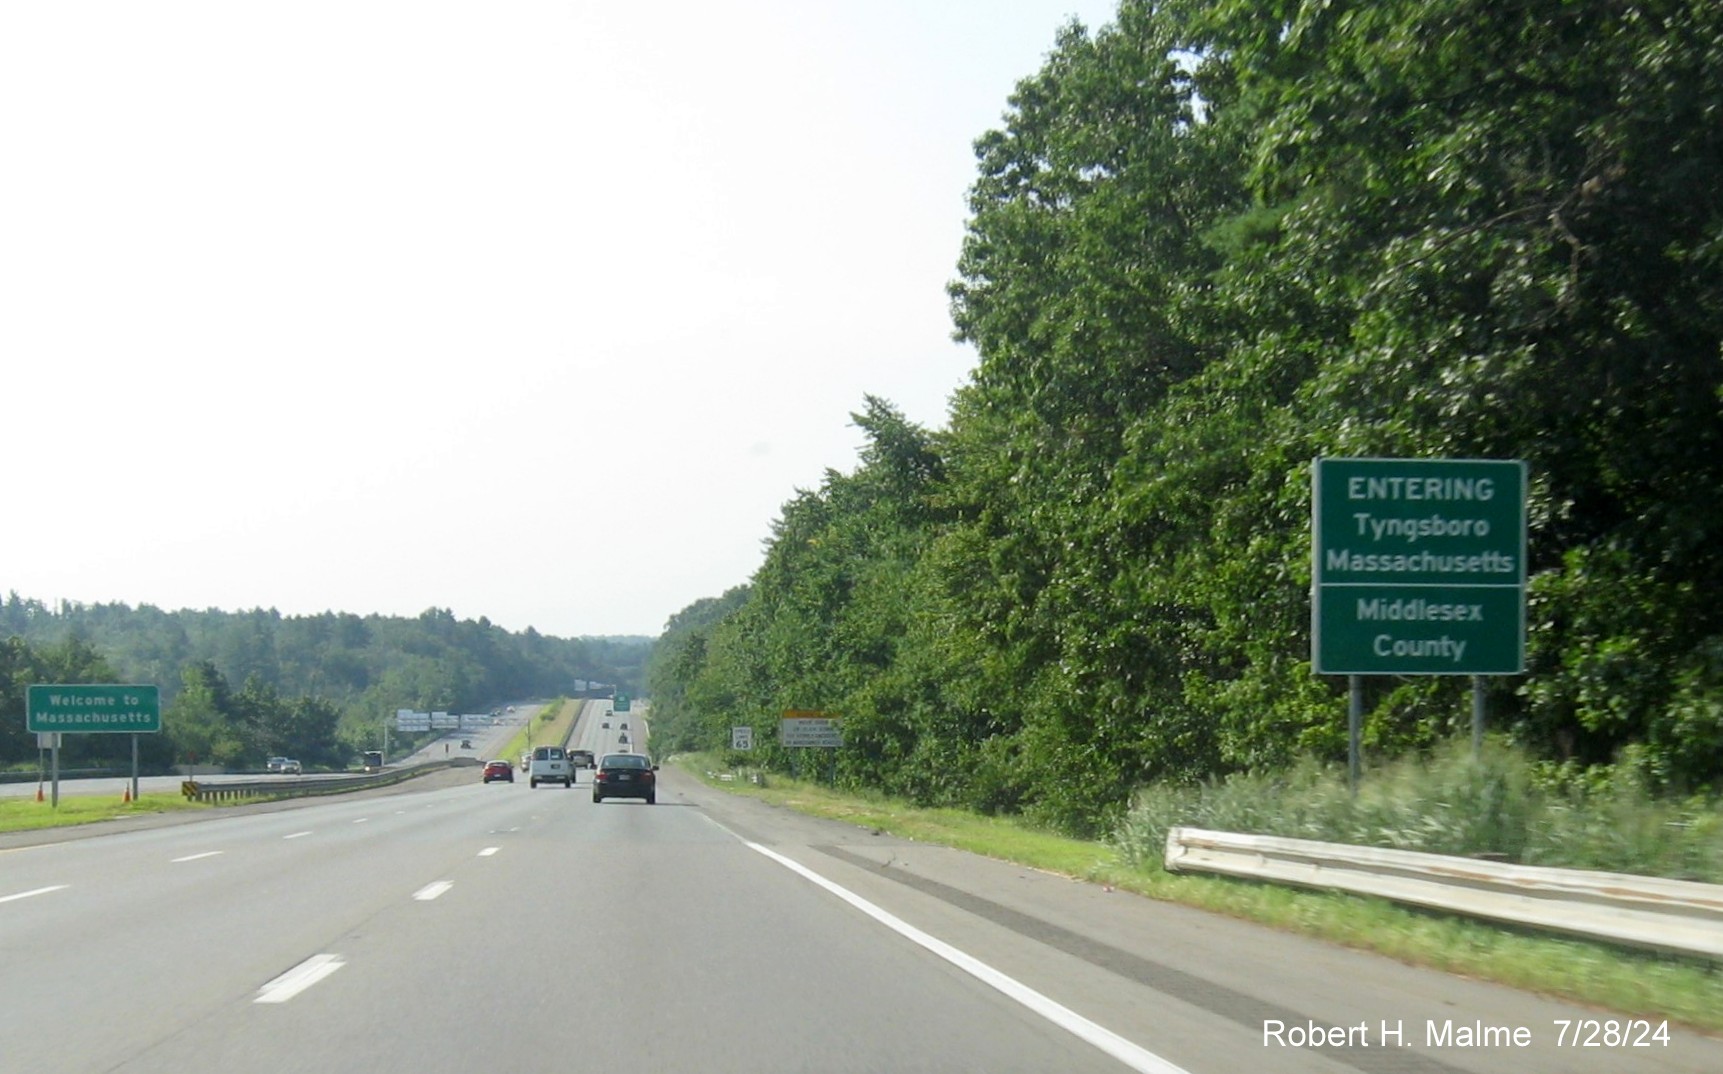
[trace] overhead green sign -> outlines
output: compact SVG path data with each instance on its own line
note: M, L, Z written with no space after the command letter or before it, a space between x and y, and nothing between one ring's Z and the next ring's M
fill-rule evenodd
M154 685L69 684L65 685L32 685L27 688L26 730L33 732L86 733L154 733L162 730L158 688Z
M612 710L619 713L628 712L631 710L631 699L628 694L618 693L614 696Z
M1525 505L1525 465L1522 461L1361 459L1317 459L1313 471L1313 575L1312 646L1316 673L1369 675L1514 674L1524 671Z

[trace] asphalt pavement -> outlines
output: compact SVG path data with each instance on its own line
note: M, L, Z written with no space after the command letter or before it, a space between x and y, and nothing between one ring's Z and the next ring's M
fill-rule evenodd
M1676 1028L1649 1046L1561 1044L1563 1027L1611 1016L972 855L804 816L710 788L665 769L658 802L591 802L584 790L483 783L469 767L364 795L227 809L96 836L0 850L0 1035L7 1072L410 1071L648 1069L729 1072L1102 1071L1629 1074L1723 1070L1723 1044Z

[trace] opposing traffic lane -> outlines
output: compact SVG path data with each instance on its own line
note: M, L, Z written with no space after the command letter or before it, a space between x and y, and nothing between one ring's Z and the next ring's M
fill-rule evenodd
M168 1034L235 996L249 993L337 933L356 927L466 862L468 847L498 832L542 823L541 812L525 796L487 795L477 783L439 792L333 801L291 810L242 813L217 819L0 853L0 898L41 891L0 905L0 1011L30 1032L6 1035L6 1070L105 1069L138 1053L158 1033Z

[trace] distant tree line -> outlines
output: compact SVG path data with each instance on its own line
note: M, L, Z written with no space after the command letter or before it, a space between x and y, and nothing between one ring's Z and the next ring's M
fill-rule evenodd
M459 621L446 609L430 609L415 618L330 613L285 617L275 610L166 612L148 605L62 603L54 608L13 593L0 603L0 768L37 759L35 738L25 733L24 687L33 682L124 682L157 684L162 694L164 732L141 739L141 760L158 768L194 757L201 763L254 766L270 755L292 755L310 766L343 764L359 751L377 746L384 724L398 708L469 713L508 699L578 694L580 683L598 682L629 692L639 692L651 639L628 637L555 638L535 631L509 632L484 619ZM63 760L72 766L130 762L129 735L68 735Z
M1631 744L1654 785L1677 791L1723 786L1723 135L1723 7L1708 0L1284 2L1280 0L1124 0L1114 23L1092 33L1072 24L1038 72L1018 84L1002 127L979 138L968 234L950 293L957 331L980 355L942 430L926 431L872 397L855 420L866 437L859 467L787 502L751 583L672 619L650 671L658 734L681 745L724 746L731 724L755 725L761 760L784 763L768 732L782 708L831 709L846 720L838 778L938 802L1028 813L1078 829L1106 825L1139 785L1282 767L1297 755L1345 756L1344 684L1309 671L1310 460L1324 456L1524 458L1530 471L1528 674L1489 683L1494 724L1552 763L1607 764ZM1464 679L1371 679L1365 745L1378 756L1418 751L1466 727Z

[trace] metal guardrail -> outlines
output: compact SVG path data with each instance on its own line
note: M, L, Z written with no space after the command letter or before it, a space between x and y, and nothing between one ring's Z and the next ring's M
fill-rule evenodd
M182 782L181 789L184 797L201 802L252 801L337 794L396 784L430 772L452 767L473 765L468 758L454 758L363 775L344 775L277 777L266 780L228 781L217 783L203 783L190 779Z
M1723 885L1582 870L1514 865L1452 856L1175 827L1168 834L1164 863L1170 871L1201 871L1317 888L1337 889L1450 912L1656 950L1723 961Z

